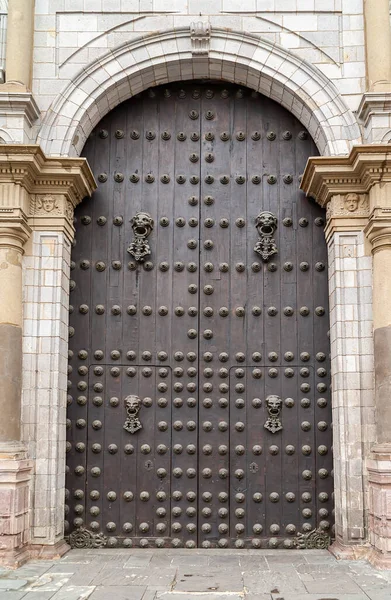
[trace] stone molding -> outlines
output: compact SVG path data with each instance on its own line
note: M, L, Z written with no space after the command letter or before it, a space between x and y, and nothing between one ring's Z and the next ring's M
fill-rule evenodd
M37 140L47 154L74 156L80 155L89 134L101 119L118 104L150 87L174 81L197 79L220 79L244 85L273 99L297 117L308 130L321 154L338 155L348 152L354 144L361 143L361 133L356 119L333 83L317 68L290 51L255 34L214 27L210 31L208 61L193 55L194 43L190 27L186 26L147 34L124 43L82 68L51 105L44 118Z
M364 127L367 128L369 120L374 116L388 114L391 112L391 92L365 92L362 97L357 112L358 119L362 122Z
M9 89L12 86L5 84L0 84L0 115L4 116L11 115L14 117L21 117L25 119L30 128L40 116L40 111L32 93Z
M28 238L32 229L56 231L63 230L71 240L73 236L73 210L86 196L90 196L97 186L86 160L82 158L51 158L46 156L38 145L0 145L0 244L7 231L12 231L16 237L20 236L23 245Z

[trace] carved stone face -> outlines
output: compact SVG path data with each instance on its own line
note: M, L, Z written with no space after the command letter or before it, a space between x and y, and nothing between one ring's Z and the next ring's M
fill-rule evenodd
M271 213L267 211L263 211L257 216L256 221L256 227L260 235L265 235L272 236L277 228L277 218Z
M353 193L348 193L350 194L347 194L344 200L344 204L346 209L350 212L354 212L358 208L359 198L357 194Z
M150 214L143 212L137 212L135 216L131 220L131 225L135 236L138 237L145 238L149 236L154 226L154 222Z
M270 415L277 416L279 415L281 408L282 404L282 400L276 395L271 395L266 398L267 407Z
M48 195L49 196L44 196L41 201L43 209L47 212L51 212L55 207L56 204L54 199L53 197Z
M129 412L133 414L137 414L140 408L140 406L141 402L139 397L134 395L130 395L125 398L125 406L128 412Z

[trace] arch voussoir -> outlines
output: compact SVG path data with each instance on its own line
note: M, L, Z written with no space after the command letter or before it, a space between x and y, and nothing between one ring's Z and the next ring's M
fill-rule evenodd
M182 28L141 37L126 43L110 51L83 69L59 95L47 112L38 135L38 141L45 152L50 155L76 156L80 154L87 138L96 124L111 110L120 103L150 87L176 81L201 78L220 79L246 86L271 98L292 112L308 130L318 147L320 153L328 155L348 153L353 145L361 143L360 130L354 115L348 108L333 83L316 68L294 54L253 34L246 34L219 29L211 30L209 57L192 56L190 29Z

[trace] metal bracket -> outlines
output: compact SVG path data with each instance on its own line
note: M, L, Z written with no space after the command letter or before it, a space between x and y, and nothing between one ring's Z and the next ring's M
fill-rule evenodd
M99 548L107 546L107 537L102 533L94 533L83 527L81 527L73 531L69 536L69 544L71 548Z
M298 549L326 549L330 546L331 540L330 535L326 532L320 529L313 529L311 532L305 533L298 532L297 536L294 541Z

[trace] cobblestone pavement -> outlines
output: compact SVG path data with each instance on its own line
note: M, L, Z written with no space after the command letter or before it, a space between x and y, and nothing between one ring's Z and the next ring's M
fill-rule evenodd
M167 550L151 551L139 549L113 550L71 550L59 561L31 561L16 571L0 570L0 600L227 600L391 600L391 572L376 570L364 561L338 561L326 551L305 551Z

